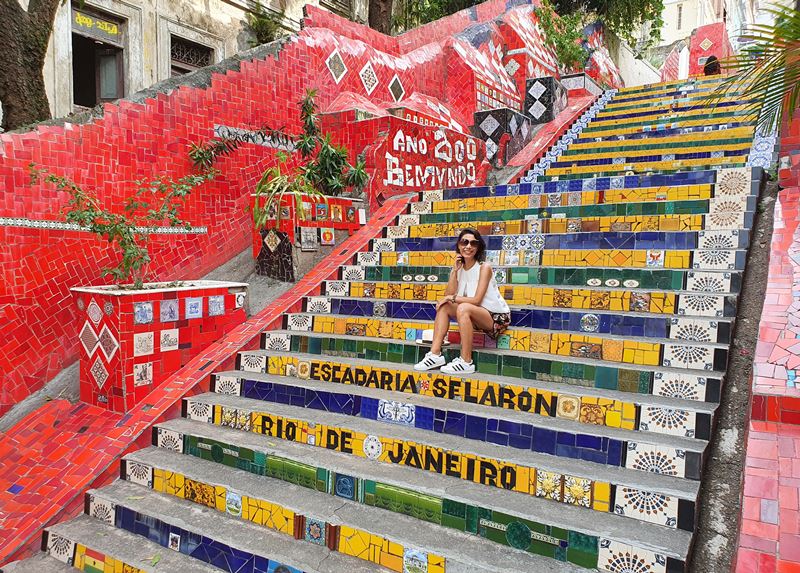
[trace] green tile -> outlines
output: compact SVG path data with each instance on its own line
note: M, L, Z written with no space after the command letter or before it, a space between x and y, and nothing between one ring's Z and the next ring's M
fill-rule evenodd
M590 569L595 569L598 565L598 557L597 553L590 553L581 551L577 551L572 549L568 549L567 554L567 561L576 565Z

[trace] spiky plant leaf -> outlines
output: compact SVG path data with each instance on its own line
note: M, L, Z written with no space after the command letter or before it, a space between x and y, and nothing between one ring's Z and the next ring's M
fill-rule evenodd
M765 133L773 132L779 127L784 117L791 119L800 102L800 11L790 7L779 6L764 10L775 18L774 24L754 24L741 36L741 40L748 43L740 53L723 61L723 67L732 74L720 84L708 98L716 104L724 98L740 93L750 100L746 104L747 111L758 115L758 129Z

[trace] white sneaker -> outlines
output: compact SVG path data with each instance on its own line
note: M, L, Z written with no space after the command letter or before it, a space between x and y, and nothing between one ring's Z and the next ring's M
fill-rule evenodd
M474 362L466 362L459 356L441 368L441 372L449 374L454 374L458 375L463 374L470 374L475 372L475 367Z
M436 355L431 352L427 352L424 358L414 366L414 370L419 371L426 371L444 366L443 365L447 362L442 354Z

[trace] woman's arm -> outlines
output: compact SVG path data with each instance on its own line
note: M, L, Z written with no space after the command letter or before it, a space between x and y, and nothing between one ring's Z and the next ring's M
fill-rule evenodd
M445 297L454 295L457 291L458 283L458 272L461 268L461 256L457 255L456 259L450 273L449 279L446 288L445 293Z
M468 303L478 305L480 305L487 291L493 272L491 266L485 263L481 265L478 285L474 297L458 296L453 295L452 300L456 303Z

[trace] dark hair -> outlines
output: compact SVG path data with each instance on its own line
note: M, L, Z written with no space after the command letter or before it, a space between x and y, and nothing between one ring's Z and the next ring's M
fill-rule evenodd
M711 75L716 75L721 73L721 67L720 62L716 56L713 55L709 56L704 65L704 75L708 76Z
M459 243L463 236L467 234L472 234L479 243L475 257L476 261L481 262L485 262L486 252L486 243L478 231L470 228L465 228L460 233L457 239L455 247L455 251L460 254L459 247Z

